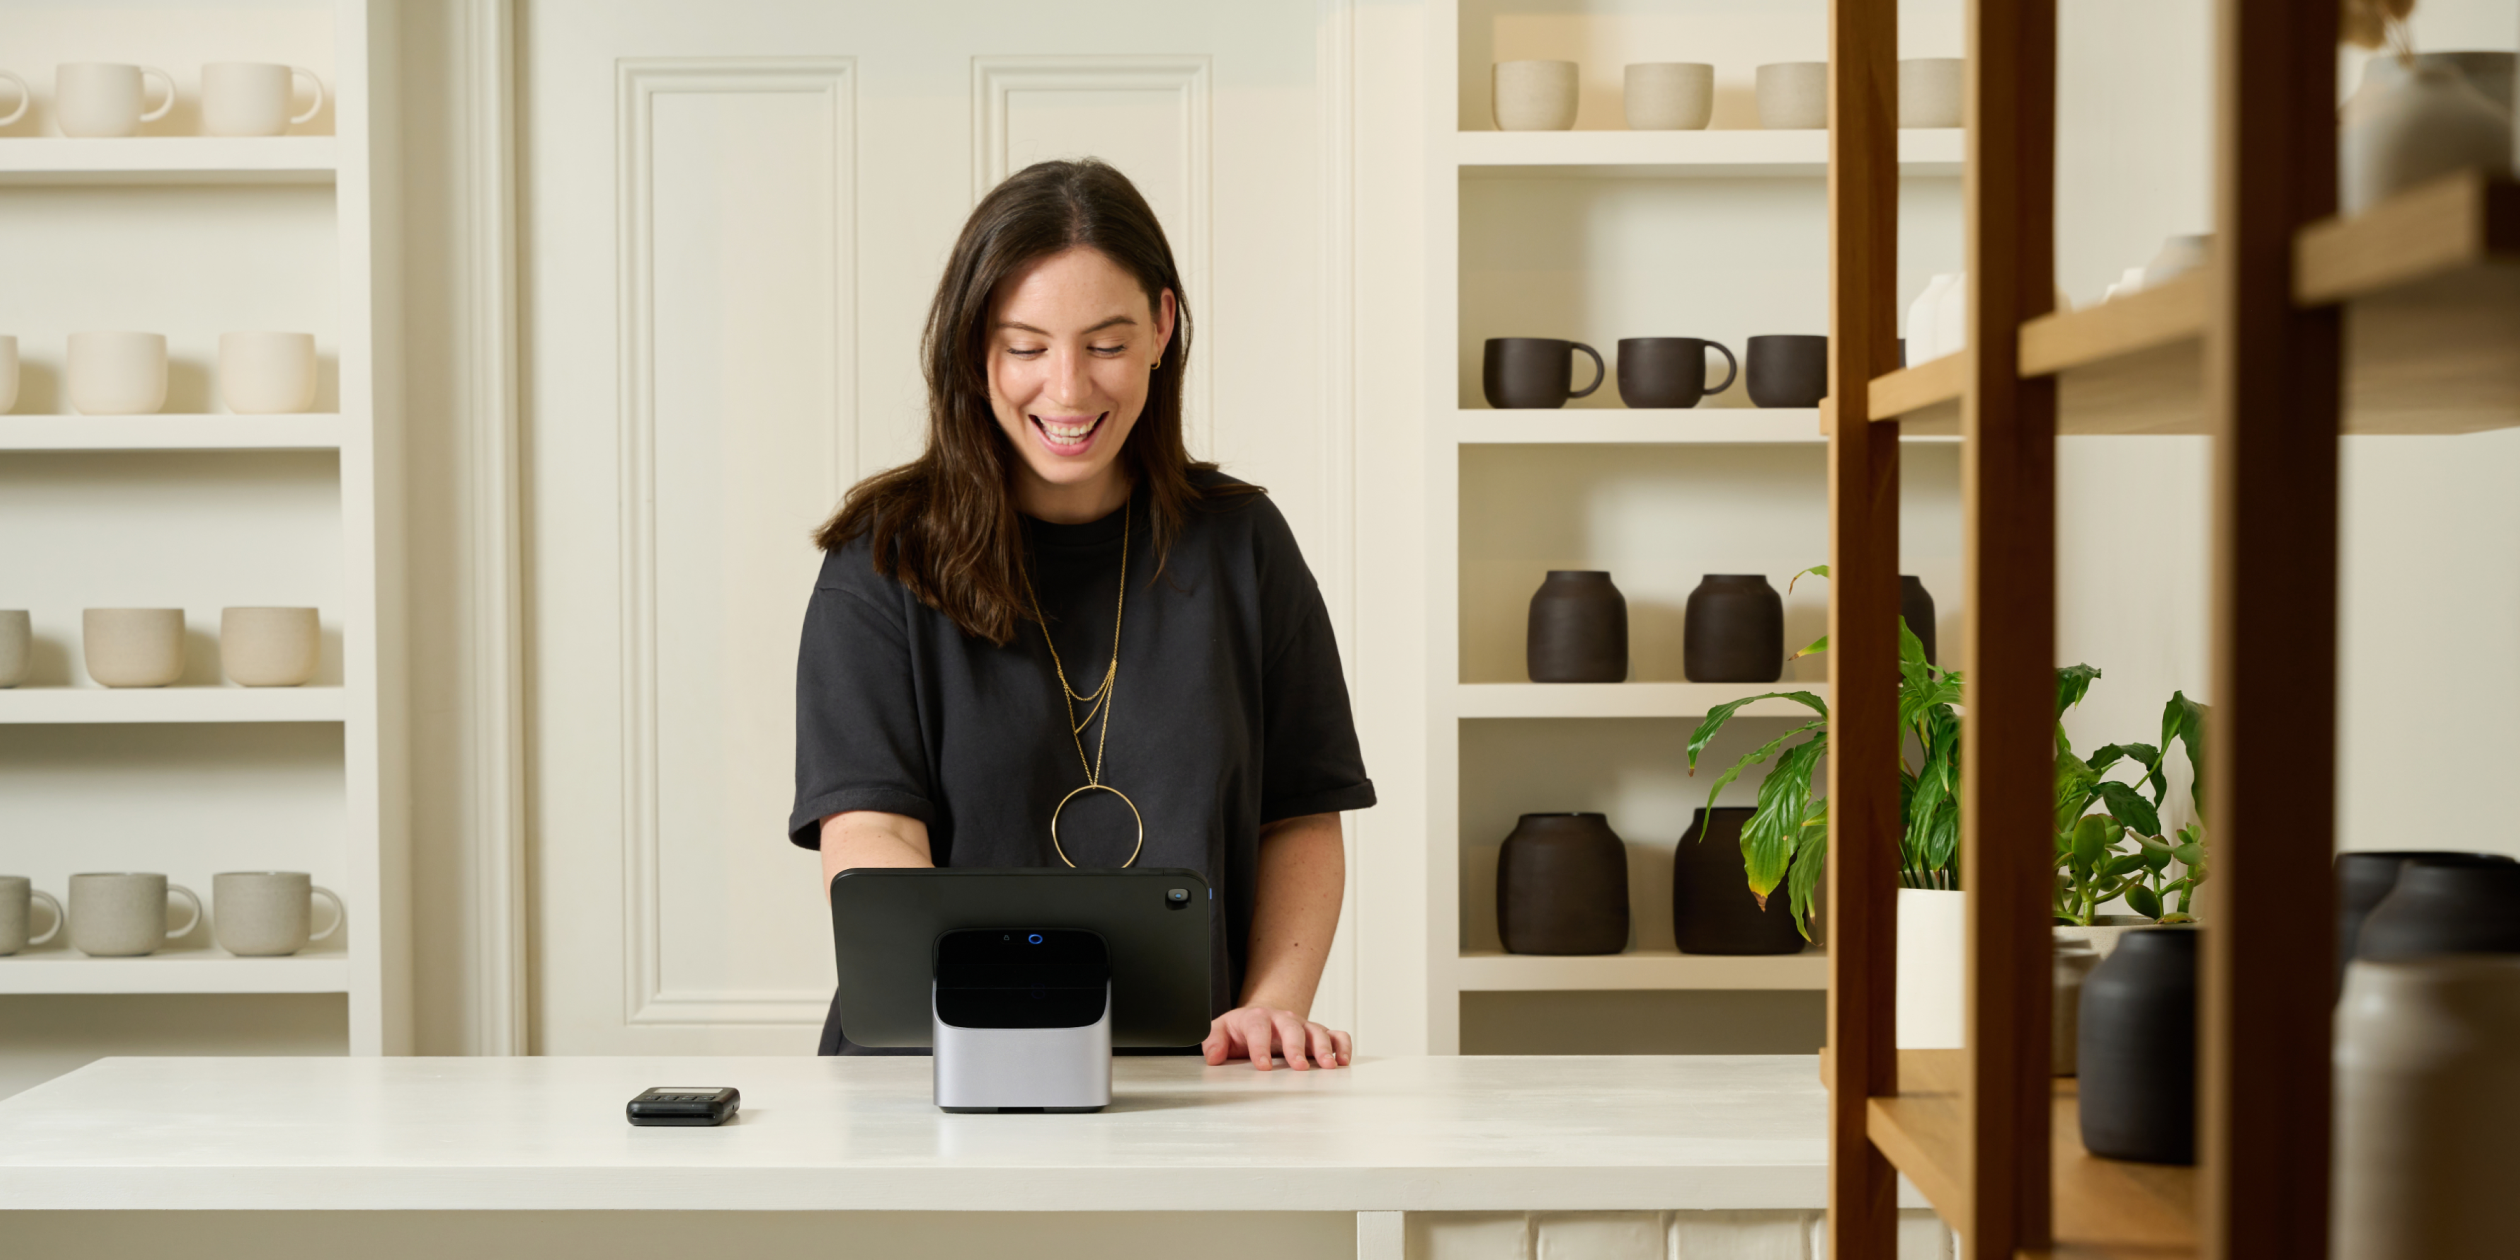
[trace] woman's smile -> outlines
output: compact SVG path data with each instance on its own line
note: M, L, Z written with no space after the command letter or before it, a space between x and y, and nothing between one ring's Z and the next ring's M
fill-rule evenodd
M1088 454L1110 413L1106 412L1071 414L1027 414L1044 447L1055 455L1071 458Z

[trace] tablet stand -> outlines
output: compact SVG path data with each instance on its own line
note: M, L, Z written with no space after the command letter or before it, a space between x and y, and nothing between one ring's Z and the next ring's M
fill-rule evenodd
M1093 932L1066 930L979 929L950 932L938 940L932 1002L934 1104L947 1112L1033 1111L1076 1112L1100 1110L1110 1102L1112 1039L1110 967L1102 938Z

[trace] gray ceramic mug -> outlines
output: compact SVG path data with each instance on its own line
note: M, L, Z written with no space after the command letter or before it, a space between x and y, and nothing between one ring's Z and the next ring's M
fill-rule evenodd
M219 947L238 956L286 956L339 933L347 917L341 897L327 889L313 885L307 872L229 872L214 875L212 930ZM323 932L310 935L312 899L318 896L330 901L335 915Z
M25 876L0 875L0 956L12 955L32 945L41 945L54 939L61 931L65 920L60 903L49 894L32 888L31 881ZM31 906L37 899L49 907L53 917L52 927L41 936L30 937Z
M162 873L78 873L69 879L69 930L72 945L81 952L96 957L144 956L191 932L201 922L203 906L196 893L180 885L171 884ZM169 896L178 892L190 903L191 915L180 928L167 928Z

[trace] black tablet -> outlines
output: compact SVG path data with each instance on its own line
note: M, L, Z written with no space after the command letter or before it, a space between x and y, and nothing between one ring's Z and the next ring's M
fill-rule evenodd
M1010 933L1087 930L1103 938L1110 963L1114 1049L1192 1049L1205 1039L1212 1016L1210 974L1213 892L1196 872L1173 869L1069 870L1065 869L863 868L844 871L832 879L830 897L838 978L838 1015L849 1041L874 1048L924 1048L932 1043L931 994L937 940L947 932L981 928Z

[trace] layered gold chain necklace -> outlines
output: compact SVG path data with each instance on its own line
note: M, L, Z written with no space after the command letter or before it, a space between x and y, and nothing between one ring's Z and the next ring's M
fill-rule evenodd
M1028 600L1053 660L1053 664L1071 730L1071 739L1087 778L1086 784L1068 793L1054 809L1049 828L1054 850L1065 865L1073 869L1077 865L1065 852L1058 833L1059 818L1068 804L1078 796L1093 792L1107 792L1119 798L1130 810L1137 823L1137 839L1131 854L1120 866L1131 867L1142 852L1144 836L1143 817L1129 797L1102 781L1102 768L1110 726L1117 671L1122 617L1125 610L1127 560L1130 540L1130 510L1123 502L1123 547L1121 555L1119 597L1116 605L1111 660L1098 687L1090 693L1076 693L1067 678L1026 568L1024 576ZM1086 758L1081 739L1083 727L1092 724L1098 712L1103 720L1092 760ZM1076 703L1089 705L1082 720L1076 718Z

